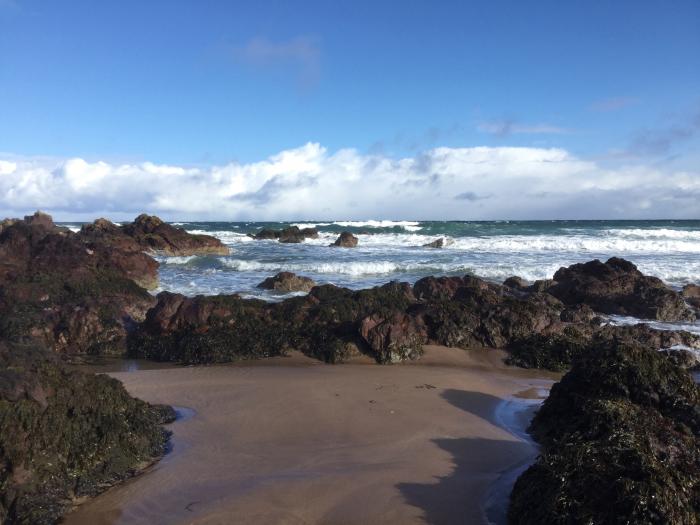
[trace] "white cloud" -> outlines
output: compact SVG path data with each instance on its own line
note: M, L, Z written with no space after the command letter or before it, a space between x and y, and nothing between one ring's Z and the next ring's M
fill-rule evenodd
M280 153L260 162L196 168L152 164L114 164L73 159L60 161L12 156L12 161L0 160L0 209L6 215L22 215L41 208L64 220L93 219L102 215L118 220L132 217L141 212L155 213L170 219L292 220L309 219L539 219L572 218L697 218L700 200L700 172L667 170L640 165L611 169L573 155L562 149L497 147L436 148L415 156L398 159L379 155L365 155L351 148L330 152L318 144L311 143Z

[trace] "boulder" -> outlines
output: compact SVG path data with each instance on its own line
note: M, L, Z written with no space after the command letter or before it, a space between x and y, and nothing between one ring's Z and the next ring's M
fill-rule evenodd
M411 316L405 313L396 312L388 317L374 314L361 320L359 330L361 336L375 354L378 363L395 363L419 358L423 352L422 346L427 342L427 329L423 321L420 317Z
M358 238L351 233L344 230L339 236L334 243L329 246L338 247L344 247L349 248L356 247L358 243Z
M682 291L682 295L686 302L695 308L700 310L700 286L693 284L688 284L683 287Z
M528 288L529 284L526 280L520 277L516 276L512 276L503 281L503 286L511 288L518 290L523 290Z
M279 291L280 292L309 292L316 284L313 280L307 277L297 275L291 272L280 272L274 276L266 279L257 285L258 287L263 289Z
M631 316L647 319L656 319L666 321L689 321L695 319L695 315L685 303L681 295L668 287L658 278L643 275L634 264L623 259L613 258L604 263L596 260L559 269L554 276L554 283L545 290L568 305L587 304L597 312Z
M297 226L292 226L281 230L276 230L265 228L253 235L251 237L257 240L272 240L276 239L282 243L300 243L309 238L318 238L318 231L314 228L305 228L301 229Z
M436 240L425 244L423 244L423 247L440 249L450 245L454 242L452 239L448 238L440 238Z

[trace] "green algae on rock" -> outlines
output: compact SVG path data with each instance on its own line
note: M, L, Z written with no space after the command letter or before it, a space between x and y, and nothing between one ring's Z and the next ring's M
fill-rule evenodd
M0 522L11 524L54 524L79 498L96 495L117 482L134 475L165 453L168 435L161 425L174 419L174 411L171 407L154 406L129 396L119 381L104 375L91 375L69 370L50 352L34 346L0 342Z
M632 523L697 525L700 521L700 387L694 383L690 374L661 353L638 343L613 339L601 343L576 357L570 372L555 386L532 422L531 432L543 448L542 454L533 465L520 476L513 489L508 517L512 525L583 523Z

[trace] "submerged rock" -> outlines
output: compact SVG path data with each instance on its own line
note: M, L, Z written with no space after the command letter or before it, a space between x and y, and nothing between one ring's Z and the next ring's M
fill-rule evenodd
M440 238L436 240L425 244L423 244L423 247L440 249L450 245L454 242L452 239L448 238Z
M666 321L686 321L695 319L695 315L686 305L681 295L668 287L659 278L643 275L634 264L623 259L613 257L604 263L596 260L559 269L554 276L554 283L545 290L569 306L584 303L601 313L633 316L645 319L656 319Z
M576 359L570 372L556 385L533 420L530 431L543 448L536 462L521 475L514 487L508 514L510 523L515 525L577 523L602 523L697 524L700 514L700 388L686 371L658 352L637 344L612 340L598 345Z
M175 414L171 407L154 406L129 396L119 381L106 375L90 375L68 370L49 352L33 346L0 343L0 474L0 522L10 524L55 524L78 498L96 495L115 483L132 476L165 453L168 434L160 425L174 420Z
M351 233L344 230L339 236L334 243L329 246L339 247L343 247L350 248L358 246L358 238Z
M317 284L310 278L297 275L291 272L280 272L273 277L269 277L257 285L259 288L278 291L281 292L294 292L298 291L305 292L309 292Z

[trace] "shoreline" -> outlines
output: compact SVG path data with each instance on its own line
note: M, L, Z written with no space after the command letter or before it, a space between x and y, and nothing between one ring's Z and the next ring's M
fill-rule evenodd
M195 411L194 417L173 423L172 452L147 472L87 502L64 517L67 524L156 523L224 523L228 521L267 523L401 523L448 522L488 523L486 499L503 472L535 459L535 449L510 429L500 426L498 412L523 403L515 397L529 390L547 388L555 375L512 368L499 363L496 351L427 347L424 362L380 367L361 364L326 365L297 354L287 358L209 367L184 367L110 374L122 380L131 394L151 402L165 402Z

